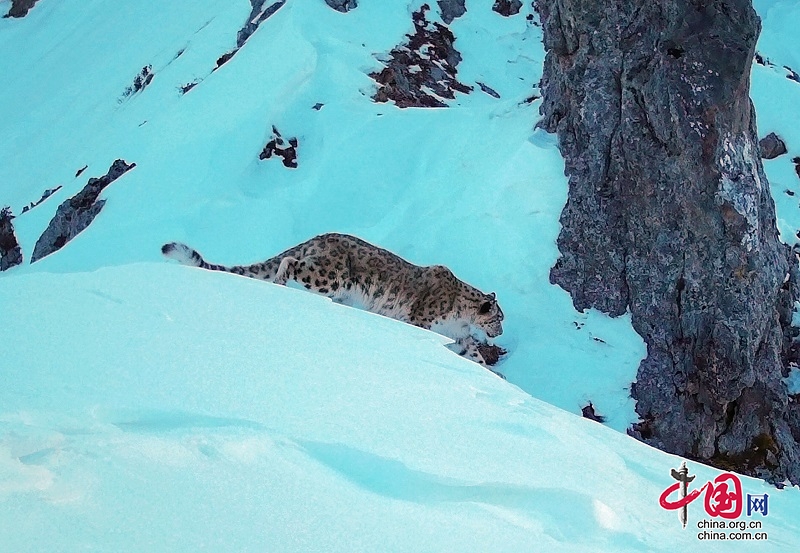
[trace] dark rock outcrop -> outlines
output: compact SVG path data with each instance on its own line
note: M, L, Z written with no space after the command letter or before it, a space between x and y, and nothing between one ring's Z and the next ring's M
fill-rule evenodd
M12 221L14 217L9 206L5 206L0 212L0 272L4 271L23 262L21 248L16 237Z
M325 0L326 4L330 7L337 11L344 13L356 8L358 5L357 0Z
M178 88L181 94L185 94L189 92L190 91L201 82L198 78L179 87Z
M281 8L286 2L286 0L280 0L267 6L267 0L251 0L252 9L246 23L237 33L237 49L242 47L252 34L256 31L259 26Z
M769 67L773 67L775 66L770 60L766 58L758 52L756 52L754 57L754 61L759 64L763 66Z
M770 133L759 141L759 150L763 159L773 159L788 152L787 151L786 146L782 139L774 133Z
M223 54L217 59L215 67L212 69L212 73L233 58L257 29L260 25L285 5L286 0L279 0L271 4L267 5L267 0L251 0L252 9L250 14L245 23L237 33L236 47L229 51ZM200 80L193 83L188 83L180 88L184 95L201 81Z
M267 143L259 156L260 160L269 159L274 156L282 158L283 165L288 168L298 168L297 155L298 139L295 137L284 139L281 134L275 126L272 126L273 134L271 138Z
M11 0L11 7L8 13L3 17L11 17L20 18L26 16L28 13L39 0Z
M760 24L749 0L719 2L625 0L611 4L573 0L539 0L547 53L542 84L542 128L557 133L569 180L569 198L561 216L562 230L557 241L561 255L551 272L551 281L569 291L577 309L595 308L616 316L631 310L633 326L647 343L647 357L641 363L632 393L643 421L630 432L654 446L680 455L776 481L800 482L800 417L783 381L791 341L797 331L791 325L792 308L798 295L797 260L787 246L779 242L773 201L759 155L754 109L749 98L749 74Z
M437 0L443 22L448 25L457 18L463 16L466 12L465 0Z
M151 65L148 65L143 67L141 71L136 75L131 85L127 87L122 96L122 100L126 99L144 90L152 81L155 75Z
M217 59L216 64L212 72L218 69L227 62L238 52L238 48L230 51L222 55ZM187 91L194 87L189 87Z
M99 178L90 178L86 186L77 194L60 205L47 228L37 241L31 259L32 263L58 250L89 226L94 219L100 212L105 204L105 200L99 199L99 195L108 185L135 166L135 164L128 164L122 160L116 160L110 168L107 174Z
M606 417L597 413L591 401L587 405L581 408L581 412L583 417L600 423L604 423L606 421Z
M408 42L394 48L384 62L385 68L381 71L369 75L378 83L378 88L373 98L376 102L394 101L400 108L413 107L447 107L445 100L453 100L456 92L468 93L473 89L457 81L457 67L461 60L461 55L454 47L455 37L448 27L437 22L427 21L426 12L431 8L424 3L419 10L413 13L414 34L407 35Z
M481 82L476 82L476 83L483 92L497 99L500 99L501 97L499 93L487 85Z
M496 0L494 4L492 10L506 17L510 17L519 13L522 7L522 3L521 0Z
M52 189L48 189L43 193L41 198L37 202L32 202L28 205L23 207L21 213L23 214L27 212L41 204L53 194L63 187L60 185Z

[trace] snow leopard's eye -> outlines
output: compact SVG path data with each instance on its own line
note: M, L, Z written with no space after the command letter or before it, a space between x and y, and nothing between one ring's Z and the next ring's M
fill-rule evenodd
M484 314L488 313L491 309L492 307L492 303L487 301L482 304L479 310L479 314Z

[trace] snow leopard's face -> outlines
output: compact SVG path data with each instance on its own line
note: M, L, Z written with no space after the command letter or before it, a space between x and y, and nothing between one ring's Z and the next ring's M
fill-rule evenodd
M503 333L502 323L504 316L503 312L498 304L494 292L483 297L474 320L474 324L486 333L488 337L492 338L498 336Z

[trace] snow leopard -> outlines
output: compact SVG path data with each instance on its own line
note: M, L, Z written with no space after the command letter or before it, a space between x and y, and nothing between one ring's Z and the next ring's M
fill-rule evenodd
M284 285L290 280L309 290L343 304L357 307L441 334L456 341L451 348L459 354L484 366L488 365L479 348L503 332L502 323L504 315L493 292L486 294L459 279L445 265L419 266L407 261L395 254L351 235L327 233L315 237L262 262L250 265L226 266L209 263L195 250L184 244L172 242L162 246L162 254L183 264L210 270L222 271Z

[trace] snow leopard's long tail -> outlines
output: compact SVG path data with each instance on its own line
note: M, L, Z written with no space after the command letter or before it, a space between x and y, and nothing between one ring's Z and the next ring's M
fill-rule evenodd
M175 260L185 265L198 267L209 270L228 272L258 279L271 280L274 278L280 264L280 257L270 259L265 262L247 266L227 266L209 263L195 250L184 244L175 242L171 242L163 245L161 251L164 256Z
M169 258L174 259L185 265L193 266L220 271L221 267L213 266L205 261L197 251L181 243L172 242L163 245L161 249L163 255Z

